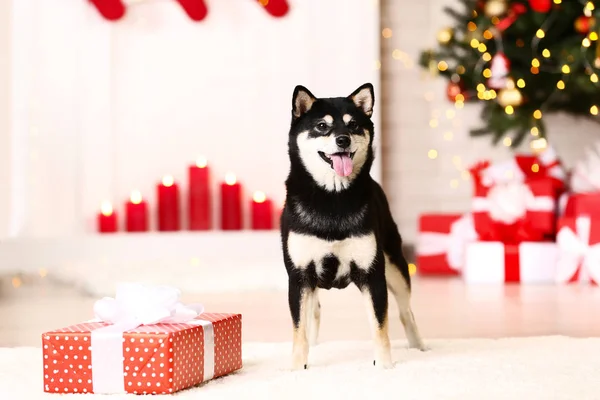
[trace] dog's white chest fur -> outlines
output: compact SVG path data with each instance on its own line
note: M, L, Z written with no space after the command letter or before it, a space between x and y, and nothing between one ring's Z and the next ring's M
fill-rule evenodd
M323 272L323 260L325 257L334 256L340 261L336 275L336 279L347 276L350 272L350 265L352 262L360 269L366 271L370 269L375 258L376 254L376 244L375 235L372 233L360 236L355 236L347 238L343 240L333 241L324 240L314 236L290 232L287 241L288 253L295 267L299 269L306 269L312 261L315 264L316 272L319 277Z

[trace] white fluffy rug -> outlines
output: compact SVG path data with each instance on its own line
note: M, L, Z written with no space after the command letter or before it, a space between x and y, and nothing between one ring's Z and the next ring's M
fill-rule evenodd
M397 362L394 369L382 371L372 366L371 344L367 342L344 342L324 343L312 349L309 369L291 373L287 368L291 344L246 344L244 348L244 369L235 374L177 394L177 399L278 399L419 399L534 400L580 400L600 398L600 339L577 339L553 336L494 340L485 339L467 340L428 340L432 350L424 353L407 349L405 342L393 342L393 357ZM0 353L0 399L22 400L57 399L56 395L42 393L41 350L34 348L1 348ZM135 399L136 395L63 395L75 399Z

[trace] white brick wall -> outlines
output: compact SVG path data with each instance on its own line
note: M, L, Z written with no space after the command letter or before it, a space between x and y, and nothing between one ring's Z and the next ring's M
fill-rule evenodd
M488 137L474 139L469 137L468 129L479 122L479 111L477 105L468 105L462 110L456 110L456 116L451 121L445 116L446 110L455 110L453 105L445 98L446 82L443 78L433 79L428 77L417 65L419 51L436 44L435 34L441 28L453 22L442 12L443 5L455 3L451 0L423 0L419 2L404 2L393 0L381 0L381 28L392 28L393 36L388 39L382 38L381 52L382 76L382 145L384 184L396 219L406 242L414 242L417 230L417 220L419 213L430 211L464 211L468 209L471 188L470 181L461 179L461 173L452 160L458 157L464 166L480 158L502 159L510 155L510 151L501 144L494 149ZM567 166L572 166L575 160L583 156L585 146L600 138L600 130L595 123L588 121L577 121L565 116L554 116L546 119L549 128L549 139ZM392 56L395 49L406 53L411 61L408 65ZM429 149L437 149L438 159L432 160L427 156ZM435 128L428 126L434 115L438 115L439 126ZM447 142L443 137L446 131L452 131L453 139ZM435 97L431 102L425 99L426 91ZM452 188L450 182L454 179L458 179L458 187Z

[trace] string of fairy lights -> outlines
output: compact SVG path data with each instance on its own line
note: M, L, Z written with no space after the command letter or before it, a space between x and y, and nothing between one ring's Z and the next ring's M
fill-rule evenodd
M428 124L430 128L441 132L441 139L445 142L452 142L455 138L455 132L463 127L463 121L460 114L464 106L465 98L458 94L456 100L448 107L444 111L437 107L431 110ZM427 82L432 83L440 70L444 67L443 62L438 69L438 63L433 68L429 68L429 72L423 72L420 77L424 82L424 90L422 95L424 100L429 103L435 103L440 98L436 95L436 91L432 90L428 87ZM457 177L450 179L449 186L453 189L457 189L462 181L470 181L470 173L464 163L461 156L456 154L451 157L451 162L458 175ZM394 61L399 63L407 70L411 70L416 67L415 62L409 54L395 47L387 56L391 56ZM383 40L389 40L393 38L393 30L388 27L384 27L381 32ZM440 155L439 151L433 147L427 150L427 157L431 160L436 160ZM378 71L382 66L381 60L375 60L374 67ZM506 145L510 146L510 142Z

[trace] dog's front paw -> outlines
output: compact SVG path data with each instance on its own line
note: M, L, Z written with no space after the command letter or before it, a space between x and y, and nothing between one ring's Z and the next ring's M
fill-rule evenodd
M389 369L393 368L393 362L392 364L391 360L381 361L374 360L373 363L374 366L381 369Z
M298 363L294 361L293 360L291 369L294 371L302 370L306 370L307 368L307 364L305 363Z
M379 352L381 353L375 355L375 360L373 361L373 365L378 368L384 369L388 369L393 367L393 364L391 358L391 352L387 351L388 352Z
M307 360L308 356L307 352L301 351L295 351L293 352L292 361L292 370L300 370L307 369Z

